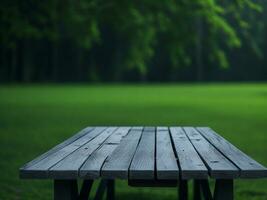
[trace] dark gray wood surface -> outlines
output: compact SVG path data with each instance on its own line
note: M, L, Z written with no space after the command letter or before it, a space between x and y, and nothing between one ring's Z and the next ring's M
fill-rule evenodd
M48 176L51 177L56 177L57 179L72 178L77 178L78 176L79 169L89 156L102 144L105 140L116 132L117 127L110 127L103 131L103 132L87 143L81 146L70 154L61 160L56 164L48 170Z
M100 174L101 168L103 164L106 159L114 150L119 144L122 138L126 136L128 133L130 129L130 127L120 127L119 129L115 131L115 133L110 136L104 143L101 147L90 156L89 157L80 169L79 172L79 176L83 178L86 178L95 179L100 177Z
M153 127L148 127L150 128L145 128L135 154L132 161L129 171L129 178L132 179L154 179L155 157L155 128Z
M165 126L159 126L155 129L158 131L169 131L169 128Z
M174 149L173 149L171 140L169 132L167 127L159 127L161 128L157 128L156 137L156 173L157 179L162 180L170 180L174 179L175 180L179 179L179 169L177 164L177 160L174 153Z
M256 178L265 177L267 176L267 172L266 168L250 157L237 148L210 128L208 127L200 127L196 129L213 145L224 155L236 165L240 170L240 177L243 178Z
M130 129L130 127L120 127L115 133L111 135L112 136L108 138L105 142L105 144L119 144L122 138L126 136L128 133Z
M156 128L157 127L147 126L149 127L144 127L144 132L155 132Z
M91 140L98 135L107 128L105 127L96 127L95 129L87 134L84 135L78 139L73 142L54 152L48 156L38 162L37 162L32 165L27 167L27 169L20 170L20 176L25 178L29 177L30 178L35 178L33 177L40 178L47 178L48 176L48 172L49 168L50 168L56 164L61 160L84 144Z
M46 157L52 154L60 149L73 142L84 135L88 133L94 129L94 127L88 127L80 131L76 134L59 144L52 148L50 150L39 156L33 160L27 163L19 169L22 170L26 170L26 169L35 164Z
M109 179L127 179L131 182L166 182L189 179L207 179L209 174L210 178L221 179L250 178L260 178L267 177L267 169L263 166L248 156L211 129L206 127L195 128L193 127L146 127L137 126L133 127L89 127L63 142L20 168L20 178L47 178L60 180L65 179L75 179L79 178L92 179L102 178Z
M184 129L188 137L198 153L206 165L208 167L210 176L213 178L221 179L226 178L234 178L238 177L239 173L239 169L233 164L225 157L213 146L195 129L191 127L185 127Z
M107 158L115 149L118 145L116 144L104 144L99 150L94 152L88 159L80 169L79 172L79 176L83 178L94 179L99 178L100 176L101 168L103 164Z
M193 146L190 142L185 133L182 129L181 127L171 127L170 130L171 135L174 145L176 153L177 158L178 156L179 166L180 164L181 178L184 179L204 179L208 177L208 171L198 154Z
M133 157L135 153L142 133L142 129L134 129L130 131L130 132L126 137L122 139L121 143L119 145L106 160L101 170L101 177L110 179L115 178L128 179L128 170Z

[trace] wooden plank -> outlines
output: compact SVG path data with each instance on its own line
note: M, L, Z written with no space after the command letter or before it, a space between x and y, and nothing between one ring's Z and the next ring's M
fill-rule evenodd
M175 148L176 156L178 158L180 169L181 178L184 179L203 179L208 178L208 171L198 154L189 140L182 129L183 128L177 127L171 127L170 130L172 140Z
M31 166L35 164L48 156L59 150L78 139L84 135L87 134L95 128L93 127L87 127L85 128L63 142L50 149L50 150L39 156L33 160L27 163L23 166L20 169L21 173L22 172Z
M25 170L21 171L20 175L24 178L48 178L48 169L55 165L57 163L64 158L80 147L94 138L107 128L105 127L96 127L94 130L87 134L81 137L70 144L62 148L46 157L33 165L29 167Z
M100 177L100 174L101 168L103 164L106 159L114 150L119 144L123 137L125 137L128 133L130 129L130 127L120 127L117 131L108 138L101 147L90 156L79 170L79 176L83 178L86 178L95 179Z
M118 145L116 144L104 144L101 148L92 154L84 164L79 171L79 176L83 178L95 179L100 177L101 168L104 162L109 155L112 154L112 153Z
M143 130L143 127L141 126L134 126L130 128L132 129L130 130L140 130L138 131Z
M148 126L146 127L144 127L144 132L150 132L148 131L155 132L156 128L157 127Z
M159 126L155 129L158 131L168 131L168 127L163 126Z
M48 173L49 177L56 178L63 178L68 179L73 178L77 178L79 173L79 169L86 160L95 150L101 146L104 141L114 133L116 133L116 131L117 127L110 127L105 130L99 135L87 143L83 145L72 153L67 156L64 158L51 168L50 168Z
M206 127L200 127L196 129L213 145L224 155L235 164L239 169L240 167L240 177L243 178L260 178L267 177L267 169L256 161L251 158L229 142L214 131L210 128Z
M224 156L212 145L195 129L191 127L185 127L184 129L186 133L186 134L197 151L203 160L209 170L209 173L212 178L220 179L219 178L225 179L228 178L235 178L239 176L239 169Z
M123 137L125 137L128 133L130 129L130 127L120 127L117 131L108 138L101 147L90 156L79 170L79 176L83 178L86 178L95 179L100 177L100 174L101 168L103 164L106 159L114 150L118 145Z
M130 165L132 159L135 152L141 136L142 130L137 129L139 130L131 130L127 136L123 138L120 144L119 145L105 161L105 162L101 170L101 177L104 178L111 178L109 179L116 178L127 179L128 177L128 169Z
M128 133L130 129L130 127L120 127L115 133L111 135L112 136L108 138L105 142L105 144L119 144L122 138L126 136Z
M149 131L143 131L140 142L138 146L135 154L132 161L129 171L129 179L138 179L151 180L155 179L155 131L151 131L151 129L144 129Z
M157 179L165 179L169 180L174 179L176 180L179 179L179 171L176 158L173 149L169 133L170 132L165 130L167 129L157 129L156 138L156 167Z
M130 127L121 127L105 141L103 146L102 146L89 157L83 165L79 171L79 176L85 178L95 179L100 177L100 174L101 168L103 164L106 159L114 150L118 145L123 137L125 137L128 133L130 129Z

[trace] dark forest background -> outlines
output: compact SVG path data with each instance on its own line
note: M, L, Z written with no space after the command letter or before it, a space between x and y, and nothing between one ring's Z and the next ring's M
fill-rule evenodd
M219 1L211 0L172 0L168 1L156 0L138 0L134 1L116 0L111 1L99 0L46 0L42 1L26 0L1 0L0 9L0 82L94 82L127 81L153 81L157 82L172 81L267 81L267 26L266 1L234 0Z

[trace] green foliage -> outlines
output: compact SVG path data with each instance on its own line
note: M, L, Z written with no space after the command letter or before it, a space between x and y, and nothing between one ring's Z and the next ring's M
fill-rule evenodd
M120 37L125 38L128 43L127 53L124 54L123 66L132 68L136 67L145 75L149 62L153 57L156 49L160 48L165 51L172 66L177 67L188 65L192 62L192 54L189 53L190 49L194 48L195 43L199 36L196 31L198 27L195 26L197 20L201 19L205 26L205 40L208 45L211 61L215 62L219 62L219 66L228 67L228 60L223 48L238 48L243 44L239 35L249 29L249 23L241 17L244 11L250 10L253 12L261 12L261 6L249 0L243 1L228 1L221 3L214 0L180 1L153 1L149 0L141 1L127 2L119 0L115 0L100 12L100 16L105 18L101 23L107 23L114 27L114 30ZM239 33L237 30L241 30Z
M162 49L167 56L166 58L173 67L187 66L191 64L194 56L190 50L195 47L197 40L200 40L197 29L196 21L201 20L204 26L205 44L201 44L209 49L209 57L212 62L219 62L220 67L228 67L227 57L224 52L223 48L237 48L241 46L242 42L242 35L247 39L252 37L249 33L250 25L251 21L244 16L244 12L249 12L253 14L262 11L262 7L257 3L252 0L219 1L211 0L197 0L191 1L181 0L177 1L145 0L130 1L120 0L107 1L101 0L81 0L77 1L69 0L53 0L37 1L30 0L24 1L14 0L14 1L2 0L0 10L1 15L0 24L0 42L6 46L15 47L17 41L22 39L33 38L38 39L45 38L51 40L65 39L73 41L77 46L89 50L95 47L93 46L99 44L106 45L103 43L104 27L108 27L110 32L118 38L125 44L126 48L122 49L116 48L123 53L119 65L123 66L121 70L136 68L144 75L147 73L148 66L151 61L156 55L155 53L157 49ZM260 49L251 41L252 47L260 53Z
M64 28L66 28L66 31L69 38L74 40L78 45L84 48L91 48L92 42L100 40L99 35L100 35L96 15L97 8L93 1L83 0L79 1L75 1L70 0L66 1L63 1L64 6L67 7L63 10L64 14L62 20L64 24Z

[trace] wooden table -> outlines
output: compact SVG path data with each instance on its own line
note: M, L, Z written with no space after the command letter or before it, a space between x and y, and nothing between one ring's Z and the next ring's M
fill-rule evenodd
M233 199L233 180L243 178L262 178L267 177L267 169L263 166L248 156L211 129L206 127L200 127L196 128L192 127L88 127L78 133L27 164L20 168L20 177L30 179L54 179L54 200L62 200L87 199L94 180L102 178L94 199L101 199L105 191L107 191L107 199L114 199L114 179L127 179L130 186L143 187L178 187L179 195L179 199L188 199L188 180L194 180L194 200L205 198L203 199L229 200ZM210 192L208 178L216 180L214 193ZM80 192L78 191L77 182L79 179L84 180Z

